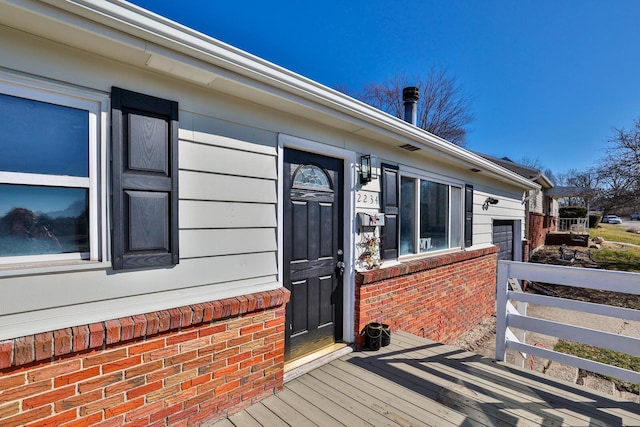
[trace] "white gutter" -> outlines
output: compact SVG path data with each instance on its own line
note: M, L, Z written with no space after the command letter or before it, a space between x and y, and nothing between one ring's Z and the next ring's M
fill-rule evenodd
M553 188L555 186L554 185L543 172L539 172L539 174L535 177L529 179L533 182L536 182L537 180L542 178L542 180L546 183L549 188Z
M153 43L196 60L197 66L190 64L180 55L171 57L184 62L192 74L204 81L215 78L218 69L197 69L210 64L233 73L236 81L243 81L237 75L244 77L254 85L259 82L266 86L264 90L272 94L275 88L288 95L287 99L293 96L306 105L313 104L313 107L344 121L368 128L382 135L389 133L398 141L406 140L410 144L427 151L435 151L467 166L478 169L503 181L529 189L536 189L540 186L513 172L475 154L379 110L314 81L208 36L127 2L118 0L41 0L46 4L151 43L145 49L153 54ZM42 7L36 2L13 0L3 0L21 8L33 10ZM171 67L161 61L159 67L164 67L166 72ZM80 31L90 31L86 25Z

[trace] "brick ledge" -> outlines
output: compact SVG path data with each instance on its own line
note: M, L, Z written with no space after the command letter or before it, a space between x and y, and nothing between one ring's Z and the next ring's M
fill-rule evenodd
M209 323L227 318L240 316L245 314L269 309L281 306L289 301L290 293L285 287L274 290L261 292L186 306L131 316L16 338L0 342L0 369L23 366L35 362L44 361L91 349L103 349L109 346L141 338L146 338L170 331L177 331L190 326Z
M457 263L497 253L499 248L495 246L491 246L483 249L467 250L462 250L457 252L423 258L409 261L401 262L400 265L396 265L386 268L356 273L356 285L364 285L405 275L437 268L443 266Z

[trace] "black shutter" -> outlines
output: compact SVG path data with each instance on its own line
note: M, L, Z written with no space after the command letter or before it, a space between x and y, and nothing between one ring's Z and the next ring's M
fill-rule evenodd
M473 186L469 185L465 185L465 199L464 203L465 209L464 233L465 247L469 247L473 245Z
M398 259L398 238L399 216L399 178L398 167L385 164L381 164L381 174L382 210L385 215L385 224L381 238L381 248L380 255L383 260L394 259Z
M111 93L112 116L112 263L114 270L176 265L179 261L178 242L178 103L114 87Z

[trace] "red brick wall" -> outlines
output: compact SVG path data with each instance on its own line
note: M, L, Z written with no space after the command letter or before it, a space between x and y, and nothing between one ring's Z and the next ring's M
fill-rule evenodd
M355 321L356 347L361 348L364 344L364 330L366 325L373 321L390 325L391 331L400 330L445 343L450 342L495 312L495 288L497 257L497 246L484 249L460 252L405 262L389 268L358 273L356 278Z
M164 426L197 425L201 422L221 418L281 389L283 385L285 305L290 294L283 288L278 290L253 294L44 333L0 342L0 426L55 426Z
M525 253L527 262L531 254L537 249L545 244L545 240L548 233L555 230L556 224L556 217L551 216L535 212L529 212L529 218L528 237L529 251Z

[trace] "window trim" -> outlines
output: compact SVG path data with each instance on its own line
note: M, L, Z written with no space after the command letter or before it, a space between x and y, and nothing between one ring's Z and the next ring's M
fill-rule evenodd
M448 247L431 251L421 252L419 250L414 253L402 254L400 252L401 247L400 242L401 236L398 232L398 260L405 260L434 255L440 255L444 253L461 250L465 247L464 232L465 205L464 203L465 185L464 181L458 180L432 173L411 168L403 169L399 169L399 183L404 178L408 178L418 182L414 187L413 196L416 201L415 205L414 218L420 218L420 181L425 180L439 184L447 185L449 189L448 194L448 222L449 226L447 231ZM460 189L460 225L461 235L458 244L454 246L451 241L451 233L452 213L451 204L453 195L450 187L455 187ZM419 249L419 223L414 223L414 247ZM400 210L402 210L402 193L401 188L399 190ZM397 224L401 227L401 218ZM402 214L399 214L400 219Z
M109 97L105 93L51 81L43 78L33 77L0 69L0 93L47 103L80 109L88 111L89 177L78 177L10 172L0 172L0 179L3 184L12 184L35 185L50 184L55 176L55 187L85 188L89 190L89 253L29 255L27 256L3 257L0 261L0 277L21 274L32 274L34 270L47 271L51 269L58 271L66 265L70 269L77 269L85 263L107 262L108 253L107 248L108 243L107 222L108 209L107 198L107 159L106 155Z

